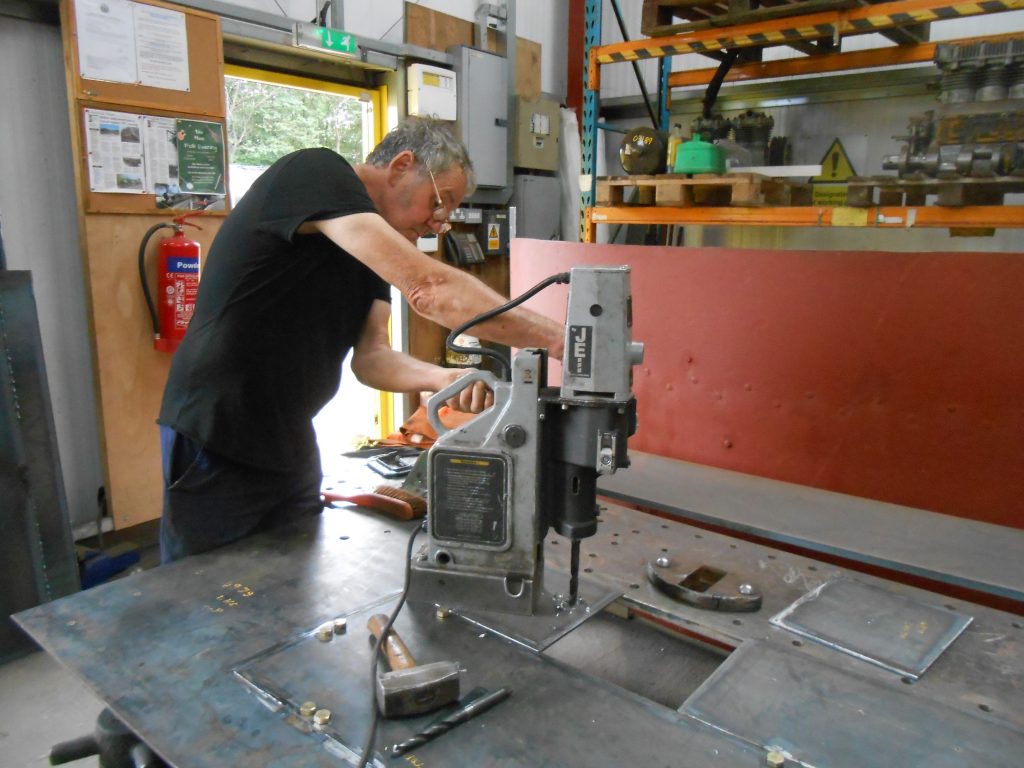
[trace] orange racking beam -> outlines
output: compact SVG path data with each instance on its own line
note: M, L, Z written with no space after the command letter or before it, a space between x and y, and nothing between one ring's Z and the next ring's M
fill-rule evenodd
M990 206L943 207L937 206L903 207L873 207L865 208L812 206L752 208L748 207L699 207L620 206L594 207L588 213L592 224L672 225L677 224L791 226L858 227L897 229L924 228L1024 228L1024 206Z
M925 62L933 60L935 48L940 43L923 43L909 46L890 46L876 49L843 53L825 53L802 57L766 62L755 62L734 65L726 76L726 81L740 81L766 79ZM717 72L717 68L704 68L670 73L669 87L684 87L708 84ZM984 42L1001 42L1020 35L994 35L950 41L959 44L968 44Z
M775 78L878 67L932 61L936 43L925 43L911 46L896 46L845 53L829 53L782 60L735 65L726 76L726 81L740 81ZM702 69L674 72L669 76L668 85L673 88L708 84L717 72L716 68Z

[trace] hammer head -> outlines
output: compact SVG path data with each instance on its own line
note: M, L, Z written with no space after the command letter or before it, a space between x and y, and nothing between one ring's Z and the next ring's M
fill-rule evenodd
M398 717L425 714L459 699L459 663L451 661L441 661L385 673L378 675L376 694L379 711L385 717Z

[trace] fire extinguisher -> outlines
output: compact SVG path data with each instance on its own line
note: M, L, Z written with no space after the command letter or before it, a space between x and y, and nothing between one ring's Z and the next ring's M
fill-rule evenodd
M204 212L196 211L174 218L172 223L163 222L155 225L146 232L141 242L139 252L139 271L142 287L152 321L154 337L154 348L159 351L173 353L183 338L193 314L200 275L200 243L185 237L183 230L185 226L201 227L185 220ZM157 293L159 304L158 309L150 292L145 266L145 254L148 243L153 234L164 228L175 230L173 235L159 242L157 250Z

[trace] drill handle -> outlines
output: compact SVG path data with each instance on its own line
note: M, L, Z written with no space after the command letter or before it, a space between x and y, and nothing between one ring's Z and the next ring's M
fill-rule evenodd
M428 419L439 436L450 430L441 421L438 413L440 409L450 399L469 386L477 381L483 381L495 394L496 401L498 390L503 382L499 382L491 372L474 368L469 374L461 377L431 396L427 402L426 408Z

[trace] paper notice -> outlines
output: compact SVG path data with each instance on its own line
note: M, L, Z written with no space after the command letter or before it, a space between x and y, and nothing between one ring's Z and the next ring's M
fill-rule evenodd
M101 110L85 109L90 190L94 192L140 194L146 192L145 171L141 137L142 115Z
M141 85L166 89L189 91L188 45L186 31L186 18L184 13L148 5L136 4L134 11L135 43L137 62L138 78Z
M132 3L127 0L78 0L75 5L80 75L84 79L131 83L137 82L136 56Z

